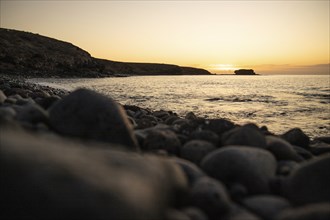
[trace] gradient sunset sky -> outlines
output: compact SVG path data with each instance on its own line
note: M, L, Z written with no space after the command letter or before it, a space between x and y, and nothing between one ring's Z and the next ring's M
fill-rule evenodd
M2 28L6 28L27 31L70 42L89 52L92 56L112 60L130 62L147 62L166 63L203 68L215 73L231 73L234 69L243 68L253 68L258 73L302 73L329 74L330 45L329 26L329 0L277 1L48 1L33 1L1 0L0 22Z

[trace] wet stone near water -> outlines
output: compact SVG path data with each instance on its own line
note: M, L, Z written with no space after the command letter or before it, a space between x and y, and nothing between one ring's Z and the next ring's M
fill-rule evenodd
M254 124L240 125L223 118L204 119L191 112L182 117L171 111L163 110L154 111L131 105L121 105L109 97L84 89L69 92L27 83L20 79L0 75L0 112L1 168L0 177L2 185L0 198L3 209L0 213L0 219L81 219L162 220L185 219L189 220L244 219L264 220L329 219L330 195L329 169L330 165L329 137L325 136L311 140L301 129L293 128L282 134L273 134L264 126L260 128Z

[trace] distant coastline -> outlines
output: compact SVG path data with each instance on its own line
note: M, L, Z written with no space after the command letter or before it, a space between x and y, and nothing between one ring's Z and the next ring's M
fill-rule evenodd
M20 76L25 77L88 77L92 78L143 75L212 75L208 70L191 67L186 67L170 64L148 63L142 63L122 62L96 58L92 57L88 52L70 43L32 33L10 29L0 28L0 70L3 74Z

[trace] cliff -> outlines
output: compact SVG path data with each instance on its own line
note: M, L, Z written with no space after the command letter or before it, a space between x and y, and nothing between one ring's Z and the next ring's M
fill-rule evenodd
M103 59L94 58L86 51L70 43L32 33L8 29L0 28L0 72L8 74L25 76L40 77L97 77L121 75L207 75L211 74L207 70L189 67L181 67L176 65L166 64L144 63L132 63L112 61Z

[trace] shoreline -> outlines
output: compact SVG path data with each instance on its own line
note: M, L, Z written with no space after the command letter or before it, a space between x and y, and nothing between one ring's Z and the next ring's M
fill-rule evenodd
M27 81L30 79L36 79L34 78L29 78L18 76L13 76L4 74L0 76L0 90L4 91L7 87L8 89L15 88L14 91L9 92L10 96L20 95L20 98L31 98L30 95L36 93L41 96L38 98L45 98L50 96L54 96L59 99L61 99L69 94L73 91L66 90L62 88L55 88L50 86L37 84L37 83ZM169 113L179 117L182 119L186 116L184 115L179 115L171 110L166 109L166 110L159 109L159 110L147 108L143 108L134 104L133 108L139 109L146 112L150 113L163 111L164 112L169 112ZM129 107L133 107L130 105L125 105L117 103L127 108L124 109L129 111ZM244 124L237 124L234 122L230 122L238 126L242 126ZM206 120L209 118L197 117L201 119ZM224 118L220 118L226 120L230 121L230 119ZM195 114L192 112L188 112L188 114ZM264 124L265 130L267 125ZM128 116L133 117L133 116L128 114ZM275 135L282 135L280 134L272 134ZM317 139L317 136L312 136ZM37 97L33 97L34 100ZM265 132L269 132L268 130ZM95 78L90 78L93 79ZM46 94L41 94L44 93ZM196 117L198 116L193 116Z
M133 105L121 105L108 97L87 89L80 89L70 92L25 82L22 78L13 78L6 76L0 76L0 138L1 142L0 155L1 167L8 172L0 172L0 178L4 184L2 197L4 206L1 216L10 219L19 219L27 216L32 219L79 219L88 216L92 219L113 219L134 220L157 219L163 220L186 219L204 219L214 220L219 218L227 220L242 219L268 219L285 220L294 216L298 219L303 215L315 220L315 216L329 216L330 212L329 193L330 137L319 137L312 140L300 128L293 128L280 135L271 134L265 126L259 127L255 124L240 125L222 118L207 119L198 117L191 111L182 117L171 111L157 111L146 109ZM53 210L63 210L60 214Z
M115 78L93 79L31 79L30 82L61 89L72 90L79 87L89 88L111 97L122 104L129 104L154 110L170 110L176 112L179 116L184 117L190 110L198 116L205 118L217 118L221 117L242 125L246 123L257 123L259 126L266 125L270 131L276 134L281 134L294 127L299 127L308 135L312 138L329 134L329 128L327 119L326 108L327 96L324 83L325 77L321 78L315 77L320 82L323 87L314 91L308 90L301 86L304 81L312 85L311 83L314 77L307 78L279 76L264 76L246 79L244 77L228 76L229 78L201 76L155 77L144 76L142 77L132 77L123 79ZM287 80L293 82L300 86L298 91L281 87L281 83ZM188 90L197 83L202 83L202 87ZM167 92L167 87L168 83L173 83L171 92ZM254 86L258 86L258 81L264 84L260 84L261 90L255 90ZM142 85L143 81L150 81L152 84ZM272 89L272 87L265 87L266 84L282 89ZM247 82L250 82L255 85L247 88ZM237 87L237 92L230 88ZM208 83L213 83L214 80L214 85L208 86ZM187 89L180 91L185 85ZM313 99L308 98L313 95ZM181 101L179 105L177 101ZM244 83L242 88L241 83ZM280 94L282 90L284 93Z

